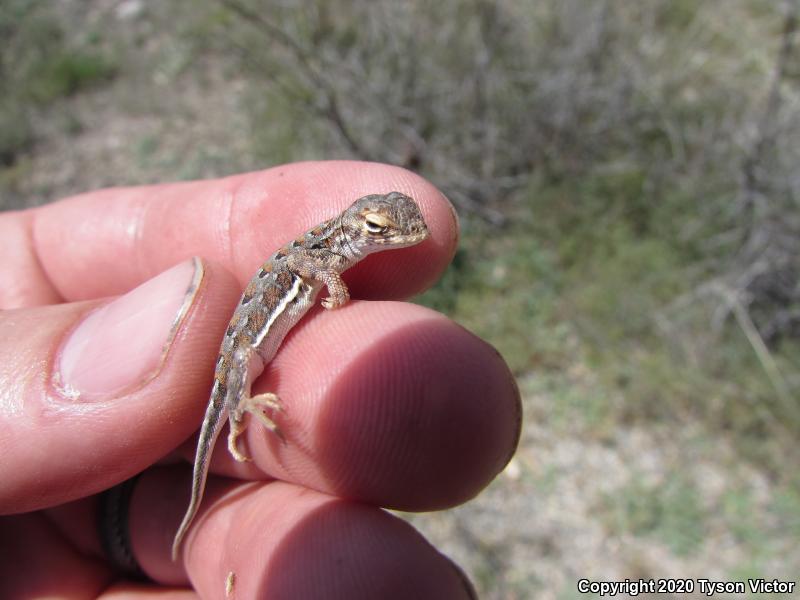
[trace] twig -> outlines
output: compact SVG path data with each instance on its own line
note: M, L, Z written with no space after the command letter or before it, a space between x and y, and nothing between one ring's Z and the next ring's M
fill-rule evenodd
M311 108L329 121L340 135L348 149L358 158L365 160L379 160L380 158L370 153L362 143L355 138L349 125L340 110L336 90L323 74L323 70L318 68L313 64L314 58L306 49L283 30L260 13L256 12L237 0L219 0L220 3L247 23L255 23L270 35L292 55L305 76L311 83L311 85L322 93L324 100L324 106L320 107L312 102L308 103Z
M788 386L778 367L748 313L733 291L722 285L717 285L715 290L720 297L722 297L733 313L739 326L742 330L758 359L778 397L788 414L792 414L795 420L800 421L800 404L795 402Z
M742 163L743 191L743 207L748 219L748 230L754 223L755 204L761 192L758 171L758 166L762 161L768 146L774 144L775 133L773 123L775 116L780 109L781 101L780 87L786 75L787 68L792 54L795 34L797 30L797 7L795 2L789 1L786 5L786 12L781 39L781 45L775 61L775 65L765 105L757 126L755 141Z

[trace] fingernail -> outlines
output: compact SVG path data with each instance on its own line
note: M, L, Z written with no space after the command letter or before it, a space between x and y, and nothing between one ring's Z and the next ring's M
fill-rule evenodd
M110 303L88 314L69 336L63 345L54 379L56 387L70 399L104 399L142 385L157 374L196 295L204 272L202 262L196 257L164 272Z

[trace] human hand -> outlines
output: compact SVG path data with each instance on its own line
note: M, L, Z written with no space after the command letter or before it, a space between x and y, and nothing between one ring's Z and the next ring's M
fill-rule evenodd
M170 561L171 540L187 504L195 435L207 403L218 346L243 286L271 252L293 236L335 214L361 195L398 189L417 199L432 235L419 246L373 255L344 274L354 298L405 298L425 289L437 279L454 253L458 227L447 201L428 183L407 171L374 163L328 162L295 164L219 180L97 191L34 210L0 215L3 267L0 276L0 307L0 333L0 481L0 597L196 597L186 587L189 582L202 597L224 597L227 574L235 573L233 597L352 598L468 598L468 586L459 571L406 523L377 507L416 511L450 507L473 497L502 469L515 448L521 415L518 393L505 363L491 347L436 312L406 302L354 300L338 311L313 310L294 328L253 390L277 392L286 407L280 421L286 444L255 423L242 440L254 462L237 464L219 443L201 512L185 539L181 564ZM151 583L127 583L105 558L95 524L99 493L138 474L128 514L132 553Z

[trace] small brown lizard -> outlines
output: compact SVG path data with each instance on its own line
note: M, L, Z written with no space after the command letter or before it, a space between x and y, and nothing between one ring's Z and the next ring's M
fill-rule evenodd
M199 437L194 464L190 504L174 539L171 556L176 560L183 539L201 504L213 448L227 416L230 426L228 450L238 462L250 459L238 449L237 439L246 428L245 414L249 413L280 437L280 432L271 415L282 410L281 402L275 394L267 393L251 396L251 384L273 358L286 335L312 306L319 291L326 285L330 295L321 302L326 309L338 308L349 301L349 292L340 274L369 254L388 249L412 246L428 237L428 228L414 199L398 192L383 195L368 195L357 200L338 216L322 223L281 248L266 261L247 285L226 331L216 363L214 382Z

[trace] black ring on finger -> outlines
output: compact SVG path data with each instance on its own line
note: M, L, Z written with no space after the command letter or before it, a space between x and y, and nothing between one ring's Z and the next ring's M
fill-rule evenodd
M143 580L147 578L134 556L131 545L129 523L129 507L134 488L139 478L139 474L107 490L100 494L97 512L97 527L100 540L106 558L116 569L131 578Z

